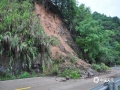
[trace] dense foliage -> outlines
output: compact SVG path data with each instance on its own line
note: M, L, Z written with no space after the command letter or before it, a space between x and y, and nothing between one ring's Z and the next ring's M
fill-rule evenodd
M98 21L98 22L102 27L103 25L104 30L108 30L114 32L114 35L111 37L110 38L109 45L108 43L107 48L108 46L111 51L111 55L108 54L110 58L110 55L112 59L113 57L113 60L117 63L115 64L120 64L120 18L116 17L118 16L112 17L107 17L106 15L95 12L94 12L92 16L94 20Z
M50 43L47 36L44 33L40 25L39 20L36 15L33 14L32 9L32 4L27 0L19 2L16 0L8 1L10 0L2 0L0 4L0 42L0 59L3 59L8 58L8 61L5 62L9 62L10 68L9 66L8 70L13 72L13 74L15 74L20 73L23 69L23 68L27 69L28 72L31 67L32 63L36 58L38 59L40 63L44 63L45 66L48 66L50 61L49 49L49 45Z

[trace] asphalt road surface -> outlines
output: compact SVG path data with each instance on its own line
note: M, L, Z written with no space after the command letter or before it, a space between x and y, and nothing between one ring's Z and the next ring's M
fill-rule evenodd
M0 90L90 90L90 89L103 83L105 82L101 81L98 81L100 82L96 84L94 81L94 77L92 78L84 79L80 79L74 80L76 79L71 79L67 81L64 82L60 80L64 78L47 77L36 77L38 78L34 77L36 78L19 79L15 80L1 81L0 82ZM120 74L120 67L116 68L112 68L111 72L109 74L101 75L103 76L98 76L99 79L103 79L107 78L106 79L117 74Z

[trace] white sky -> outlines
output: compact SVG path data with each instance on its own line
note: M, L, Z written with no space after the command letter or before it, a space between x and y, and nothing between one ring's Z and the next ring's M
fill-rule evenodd
M77 0L80 4L83 3L84 3L86 7L90 7L90 8L92 12L97 11L99 13L103 14L103 13L108 16L112 16L110 17L116 16L120 18L120 0Z

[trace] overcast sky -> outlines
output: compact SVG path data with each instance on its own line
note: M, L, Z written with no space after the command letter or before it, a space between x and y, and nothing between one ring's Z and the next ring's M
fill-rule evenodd
M84 6L90 7L90 8L92 12L96 11L102 14L104 13L104 14L108 16L113 16L111 17L116 16L118 16L120 19L120 0L76 0L80 3L84 3L86 5Z

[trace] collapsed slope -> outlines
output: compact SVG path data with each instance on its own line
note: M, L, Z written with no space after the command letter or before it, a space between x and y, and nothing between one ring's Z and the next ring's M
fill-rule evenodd
M46 10L43 5L38 5L36 2L35 4L35 14L39 17L40 21L40 23L44 31L48 36L53 37L60 42L58 43L60 44L53 46L52 45L50 49L51 53L52 59L55 60L59 59L60 55L62 57L78 56L77 55L73 49L72 47L76 46L72 38L70 33L67 29L67 28L58 16L54 14L49 11ZM76 64L78 66L83 66L87 67L90 65L88 64L82 60L78 58L77 57Z

